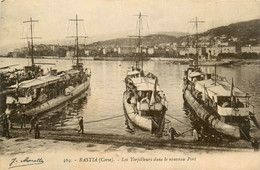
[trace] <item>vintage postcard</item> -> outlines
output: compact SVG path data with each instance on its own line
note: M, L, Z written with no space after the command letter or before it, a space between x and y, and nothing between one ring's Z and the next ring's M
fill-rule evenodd
M0 9L0 169L42 169L198 169L228 169L235 170L250 169L254 170L260 168L259 142L260 138L260 0L156 0L19 0L1 0Z

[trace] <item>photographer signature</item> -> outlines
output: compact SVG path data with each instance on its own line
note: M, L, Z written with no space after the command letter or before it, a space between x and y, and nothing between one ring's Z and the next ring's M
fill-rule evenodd
M44 162L43 158L40 158L32 159L28 157L27 157L24 159L19 160L16 158L12 158L9 164L9 169L14 168L28 166L43 164Z

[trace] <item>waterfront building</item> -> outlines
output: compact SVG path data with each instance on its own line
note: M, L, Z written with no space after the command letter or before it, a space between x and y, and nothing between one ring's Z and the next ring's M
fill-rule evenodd
M158 49L154 49L154 54L157 56L162 56L160 55L165 56L166 52L166 49L164 48L156 48Z
M84 50L84 54L87 56L91 55L90 54L90 51L88 50Z
M147 53L147 48L142 48L141 52L142 50L142 53Z
M57 53L59 50L59 45L49 45L49 48L53 51L51 52Z
M218 56L219 53L221 53L221 51L220 47L207 47L206 49L206 53L207 53L209 58L212 56Z
M106 49L104 48L102 48L102 54L106 55L104 54L106 54Z
M225 46L221 47L221 53L231 53L235 54L236 52L236 47L234 46Z
M181 56L194 55L196 54L196 48L192 47L178 47L177 50ZM198 48L198 53L201 57L201 55L205 55L206 51L206 48L202 47L200 48Z
M137 49L138 51L137 47L129 46L122 46L118 48L118 54L130 54L137 53Z
M70 50L69 50L67 51L66 52L66 57L70 58L74 56L74 51Z
M154 48L153 47L149 47L147 50L147 53L150 55L154 54Z
M260 46L249 46L247 47L241 47L241 52L244 53L255 53L260 54Z
M237 53L237 48L234 46L214 46L212 47L208 47L206 48L206 52L208 55L209 56L217 56L222 53L226 53L235 54Z

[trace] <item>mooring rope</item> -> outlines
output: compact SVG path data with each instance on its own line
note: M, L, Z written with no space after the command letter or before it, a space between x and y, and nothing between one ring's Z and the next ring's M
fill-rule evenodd
M125 116L126 115L123 114L115 116L102 119L95 120L86 122L83 123L85 124L94 123L108 120L120 117ZM75 126L79 124L77 123L78 124L73 124L61 126L55 126L58 127L62 127L71 126ZM131 113L130 113L128 114L133 114Z
M242 128L239 127L240 131L241 131L248 141L250 140L244 132Z
M120 117L126 116L124 115L126 114L121 114L116 116L100 119L91 121L83 122L83 124L86 124L99 122L113 119ZM166 114L166 116L167 116L185 125L189 127L193 127L192 126L187 124L180 120L171 116L171 115ZM64 126L60 125L53 125L56 127L66 127L73 126L77 126L79 125L77 122L76 124L72 124L62 125ZM47 127L52 125L40 125L43 127ZM130 113L128 114L132 114L134 113Z
M182 121L178 120L180 119L175 118L168 114L166 114L167 116L185 125L189 127L193 127L192 126L187 124Z

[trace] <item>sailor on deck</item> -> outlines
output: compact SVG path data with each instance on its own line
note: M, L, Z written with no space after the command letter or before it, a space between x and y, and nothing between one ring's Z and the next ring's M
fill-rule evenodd
M131 99L131 104L133 108L135 113L139 112L137 110L137 100L134 94L133 96L132 94Z
M150 102L147 95L140 101L140 103L144 103L145 102L149 104Z
M133 107L135 113L139 112L137 110L137 98L135 94L134 93L130 93L130 97L129 95L130 99L131 106Z

